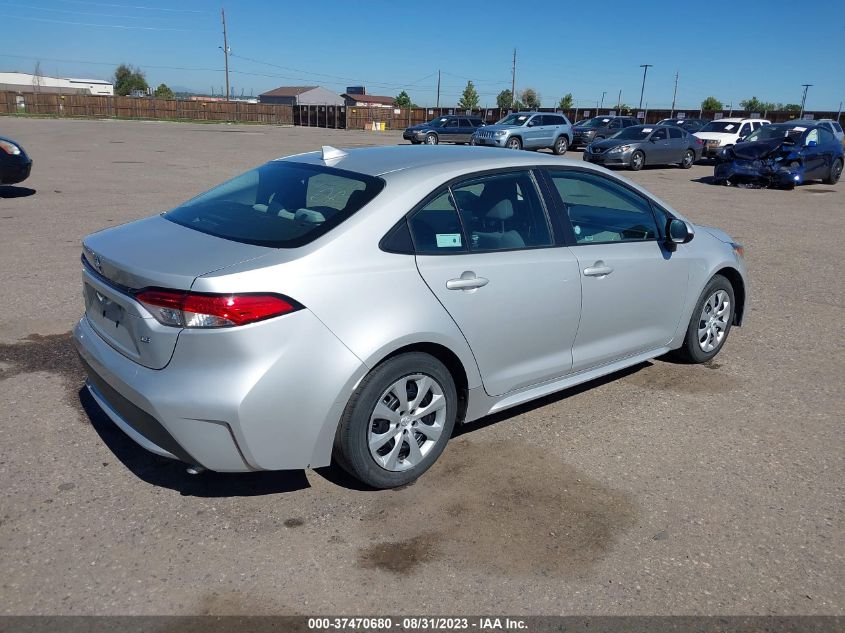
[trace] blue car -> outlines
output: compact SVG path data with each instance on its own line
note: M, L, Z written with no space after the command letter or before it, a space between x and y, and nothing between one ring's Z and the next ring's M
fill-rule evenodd
M714 179L717 184L752 184L790 189L806 181L821 180L828 184L835 184L840 178L843 168L843 146L826 127L802 121L761 126L745 138L743 142L721 150L717 156Z
M0 137L0 185L20 183L28 178L30 174L32 166L32 160L27 154L20 144L8 138Z

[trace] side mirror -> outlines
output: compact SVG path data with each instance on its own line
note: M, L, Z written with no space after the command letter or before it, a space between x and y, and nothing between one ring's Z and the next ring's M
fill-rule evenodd
M694 236L694 232L691 226L685 221L673 218L668 221L666 230L667 244L672 251L679 244L685 244L692 240Z
M808 148L809 147L815 147L817 146L817 142L813 140L812 140L807 143Z

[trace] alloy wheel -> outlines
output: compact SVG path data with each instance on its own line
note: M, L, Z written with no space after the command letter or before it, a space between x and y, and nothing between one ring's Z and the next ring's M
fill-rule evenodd
M371 455L377 464L388 471L405 471L419 464L438 442L443 431L446 418L446 401L443 388L432 376L419 373L405 376L396 381L382 393L371 414L367 441Z
M713 293L704 304L700 315L697 334L700 349L705 353L709 353L716 349L723 343L728 326L728 320L731 314L731 305L728 293L720 289Z

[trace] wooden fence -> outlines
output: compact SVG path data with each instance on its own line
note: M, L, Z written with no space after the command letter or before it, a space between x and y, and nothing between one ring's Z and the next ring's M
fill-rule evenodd
M469 111L452 108L411 108L335 106L325 105L297 106L269 104L255 104L233 101L206 101L34 93L0 92L0 114L26 114L90 118L120 118L240 122L295 125L341 129L372 129L373 123L382 124L385 130L402 130L409 126L426 122L438 116L450 114L470 114L481 117L487 123L494 123L506 114L505 110L496 108L476 109ZM642 111L645 123L654 123L671 115L669 110L634 110L619 112L609 109L580 108L563 111L572 122L589 117L614 113L636 116ZM675 109L672 116L683 113L689 118L707 118L748 116L755 113L725 110L721 112ZM797 117L796 113L780 111L756 113L774 122L788 121ZM812 112L813 118L839 118L838 112ZM557 112L555 108L539 108L544 112Z
M24 114L90 118L112 118L244 122L273 124L293 124L292 106L248 103L233 101L207 101L78 95L64 95L37 93L0 92L0 114Z

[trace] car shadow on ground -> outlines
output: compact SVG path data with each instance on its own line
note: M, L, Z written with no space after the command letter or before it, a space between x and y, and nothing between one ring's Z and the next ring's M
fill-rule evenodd
M696 182L704 184L715 185L717 184L715 180L714 176L704 176L702 177L690 179L690 182Z
M250 473L221 473L206 471L198 475L188 474L184 463L155 455L139 446L119 429L102 410L84 386L79 392L79 403L99 436L119 461L137 477L150 484L175 490L184 496L209 497L223 497L256 496L291 492L311 487L303 470L254 472Z
M2 185L4 186L0 186L0 198L12 198L27 197L35 194L37 190L26 187L21 187Z

